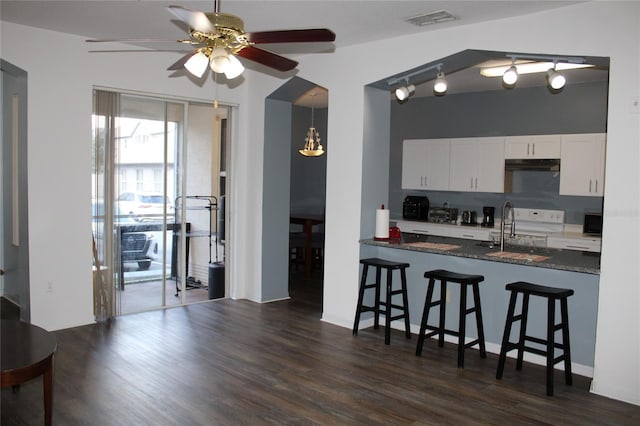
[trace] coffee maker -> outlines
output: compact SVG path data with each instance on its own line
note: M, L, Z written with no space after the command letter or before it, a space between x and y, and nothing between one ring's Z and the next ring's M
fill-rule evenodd
M483 210L483 220L481 226L493 228L495 223L494 224L495 207L489 206L484 206L482 210Z

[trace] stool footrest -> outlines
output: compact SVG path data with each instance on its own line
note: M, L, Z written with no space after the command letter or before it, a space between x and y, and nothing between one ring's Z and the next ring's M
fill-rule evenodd
M464 343L464 348L470 348L475 345L478 344L480 344L480 339L476 339L474 340L469 342L465 344Z

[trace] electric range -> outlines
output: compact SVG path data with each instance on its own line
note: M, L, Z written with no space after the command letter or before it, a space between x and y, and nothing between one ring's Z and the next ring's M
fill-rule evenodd
M561 210L553 210L518 208L513 208L515 224L515 236L511 238L508 234L508 225L510 222L510 215L508 215L505 239L504 241L509 244L521 246L540 247L547 247L547 236L552 233L559 233L564 231L564 224L565 212ZM500 232L499 229L490 232L494 241L499 241L499 236Z

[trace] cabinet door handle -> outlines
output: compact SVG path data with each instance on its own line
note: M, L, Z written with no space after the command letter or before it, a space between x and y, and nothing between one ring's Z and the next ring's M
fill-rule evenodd
M596 178L595 183L595 193L598 193L598 181Z
M475 189L479 188L478 187L478 179L476 176L475 181Z
M532 143L532 155L535 156L535 143Z
M589 193L593 192L592 191L592 181L590 178L589 187Z
M473 189L473 177L471 177L470 180L470 189Z
M530 154L530 145L531 144L527 143L527 156L531 155Z

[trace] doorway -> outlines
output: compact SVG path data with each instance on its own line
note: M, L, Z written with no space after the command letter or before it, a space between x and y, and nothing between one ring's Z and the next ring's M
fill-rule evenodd
M305 146L305 138L312 124L312 111L315 126L321 137L326 137L328 107L325 99L322 103L317 99L312 109L307 92L325 90L313 83L295 76L266 98L265 105L265 130L263 206L262 289L261 298L265 301L309 295L321 313L323 287L322 278L324 240L322 236L324 217L326 174L326 154L315 157L304 157L298 152ZM300 243L303 247L290 244L291 234L301 233L304 225L294 223L313 215L313 232L317 234L315 243L318 247L308 251L313 258L311 275L304 274L305 260L298 257L306 254L306 244ZM309 293L311 286L304 283L316 275L316 290ZM326 140L322 139L323 149L330 149ZM293 264L302 259L303 266ZM295 286L304 291L297 293Z
M27 72L1 59L0 68L2 72L1 86L2 100L2 152L0 160L0 178L2 189L2 208L0 212L0 239L2 243L0 247L0 290L1 297L19 308L21 321L30 322L29 248L28 214L27 125Z

